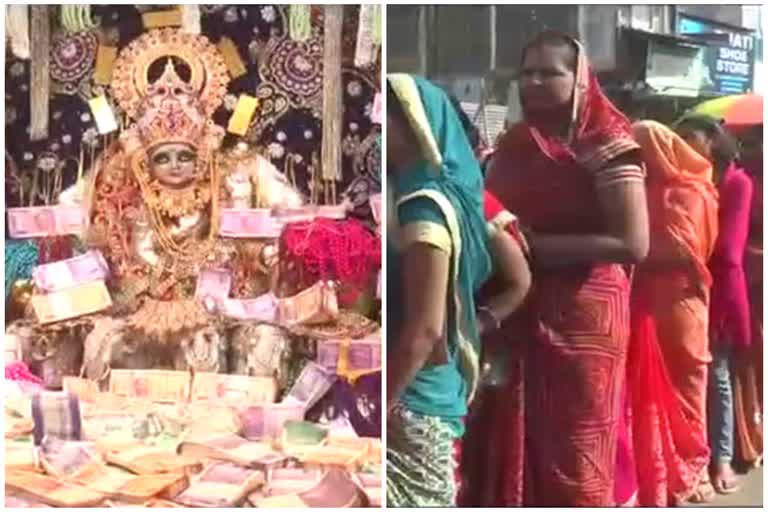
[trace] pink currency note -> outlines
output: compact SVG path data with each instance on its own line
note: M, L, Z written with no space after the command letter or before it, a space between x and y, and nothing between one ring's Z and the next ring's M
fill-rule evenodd
M203 269L198 277L197 288L196 287L195 297L200 299L208 297L216 299L226 299L230 293L232 282L232 277L230 271L223 269L216 269L211 268L207 269Z
M303 404L305 410L309 410L314 405L322 398L336 380L336 376L319 365L309 360L305 366L284 400L283 403Z
M82 255L52 263L37 266L33 269L32 276L36 286L40 289L47 292L53 292L96 281L103 281L108 277L109 271L106 261L99 250L90 250Z
M348 355L348 364L350 370L371 370L381 367L381 345L371 340L364 341L360 340L358 342L354 342L350 345Z
M253 320L268 323L272 323L276 322L277 301L276 297L270 292L253 299L225 299L221 301L221 311L224 315L242 320Z
M371 112L371 121L372 123L381 125L382 123L381 119L382 113L381 114L382 106L381 93L377 93L374 98L373 106Z
M292 420L303 420L305 413L304 405L292 403L276 403L274 404L265 404L265 420L264 431L266 436L275 438L281 435L285 422Z
M219 233L222 237L237 238L278 238L282 231L284 224L281 220L273 216L269 209L223 209L221 212Z
M336 220L344 220L347 216L349 206L345 203L341 203L343 204L335 205L317 206L316 213L316 217L329 219Z
M321 341L318 343L316 363L321 366L326 370L330 372L335 373L337 369L338 365L339 352L340 346L338 342L327 340L329 341Z
M45 206L40 207L12 208L8 209L8 228L10 236L17 239L28 238L38 238L65 235L77 235L83 233L86 223L86 213L80 206Z

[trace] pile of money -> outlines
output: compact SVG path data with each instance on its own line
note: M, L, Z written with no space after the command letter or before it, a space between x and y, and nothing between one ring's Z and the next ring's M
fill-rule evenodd
M42 325L71 319L102 311L111 307L112 301L104 281L97 281L42 295L33 295L30 300L34 312L38 321Z
M72 258L38 266L33 269L32 276L36 287L45 292L55 292L80 285L97 281L103 281L107 279L109 271L106 261L99 250L91 250L83 254Z
M5 484L6 490L20 492L33 497L50 506L66 508L97 507L103 502L105 495L81 485L66 483L55 478L27 471L14 470L5 472Z
M263 484L262 472L244 468L227 462L222 462L209 466L193 480L188 488L173 500L187 507L223 508L235 507L245 500L247 495Z
M278 238L281 234L285 223L282 219L275 217L269 209L222 209L220 219L220 228L219 232L222 237L235 238Z
M321 281L294 296L278 300L277 306L277 320L280 325L288 326L301 325L312 325L330 323L338 317L339 311L336 289L332 282Z
M34 238L41 238L66 235L79 235L84 233L87 219L85 211L80 206L44 206L40 207L10 208L7 210L8 216L8 228L10 236L15 239Z
M322 477L322 472L318 469L288 468L280 468L274 470L269 477L268 483L263 491L263 497L277 496L296 493L313 487Z

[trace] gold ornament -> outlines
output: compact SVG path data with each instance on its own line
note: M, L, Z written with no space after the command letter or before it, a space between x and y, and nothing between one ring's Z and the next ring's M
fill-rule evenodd
M229 80L227 68L219 51L203 36L184 33L177 29L165 28L151 31L137 38L121 51L115 65L112 77L112 87L116 100L129 117L136 118L139 108L151 85L148 74L150 66L162 58L175 57L184 62L189 68L190 78L187 82L194 91L205 114L210 117L221 104L226 93Z

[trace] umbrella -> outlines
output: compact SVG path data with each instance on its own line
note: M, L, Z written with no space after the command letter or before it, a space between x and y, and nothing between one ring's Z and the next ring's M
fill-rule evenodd
M700 104L693 109L695 113L708 115L722 120L725 126L731 128L743 128L756 125L763 123L763 96L754 94L747 94L743 95L737 95L727 96L707 101Z

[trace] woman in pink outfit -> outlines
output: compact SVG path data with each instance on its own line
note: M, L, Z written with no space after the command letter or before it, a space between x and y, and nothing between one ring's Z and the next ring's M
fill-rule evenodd
M750 310L743 262L749 232L753 185L748 175L735 164L737 153L734 142L721 129L708 147L697 143L704 138L699 134L713 128L707 126L707 118L697 117L680 123L677 131L714 164L715 177L720 197L719 222L719 234L709 266L713 277L712 296L710 306L710 334L712 357L708 394L709 430L713 483L715 490L726 495L738 491L738 483L731 465L734 453L734 415L731 370L737 351L742 352L751 344Z

